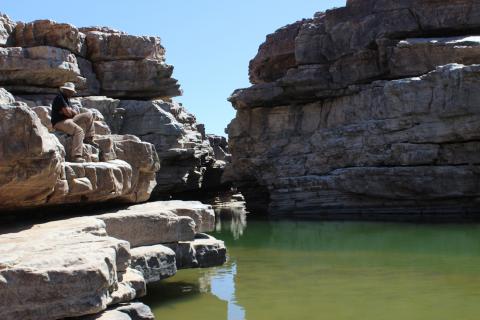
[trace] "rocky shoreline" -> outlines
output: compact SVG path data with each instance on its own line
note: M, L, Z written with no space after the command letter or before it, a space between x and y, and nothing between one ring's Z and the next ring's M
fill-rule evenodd
M66 219L30 226L19 232L0 235L0 318L5 319L57 319L75 317L79 319L154 319L148 307L137 302L130 302L147 294L146 285L174 276L178 269L211 267L221 265L226 261L226 249L223 242L203 233L213 231L215 224L215 215L211 206L195 202L169 201L136 205L114 212L92 216Z
M13 22L5 15L0 15L0 220L7 217L9 224L0 228L0 319L154 319L151 309L136 300L147 293L147 285L175 275L178 270L188 268L204 268L222 265L227 260L224 242L207 235L215 226L215 215L211 206L193 201L151 201L155 199L170 199L181 192L199 193L226 189L220 178L229 156L225 138L207 135L204 125L197 123L195 117L172 98L182 94L179 84L172 76L173 66L165 63L165 51L158 37L135 36L105 27L78 28L72 25L42 19L31 23ZM71 137L53 130L50 121L51 103L60 86L67 82L73 82L80 92L71 102L79 112L91 112L94 116L96 133L94 140L100 147L84 145L83 156L85 163L71 163ZM28 218L37 214L47 219L39 224Z
M282 216L333 219L352 218L406 220L415 216L429 221L439 218L479 218L480 188L479 80L480 76L479 35L480 18L477 1L408 1L348 0L346 7L316 13L314 17L284 27L269 35L250 64L251 87L234 91L230 99L237 112L228 129L232 163L227 167L226 178L242 191L251 210Z

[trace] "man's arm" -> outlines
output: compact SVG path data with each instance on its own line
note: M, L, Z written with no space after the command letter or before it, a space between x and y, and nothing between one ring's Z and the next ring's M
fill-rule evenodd
M63 106L60 112L64 115L69 118L72 118L77 114L75 110L74 110L70 107L67 106Z

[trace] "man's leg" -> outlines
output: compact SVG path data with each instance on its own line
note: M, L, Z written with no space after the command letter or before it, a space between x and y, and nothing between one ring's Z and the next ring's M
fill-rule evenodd
M85 113L80 113L76 115L73 119L74 122L80 126L83 130L86 138L90 138L94 136L95 135L94 122L93 114L90 112L83 112Z
M85 136L83 129L78 125L71 119L66 120L62 121L55 124L54 129L61 131L73 136L72 147L72 158L82 157L83 153L83 140Z

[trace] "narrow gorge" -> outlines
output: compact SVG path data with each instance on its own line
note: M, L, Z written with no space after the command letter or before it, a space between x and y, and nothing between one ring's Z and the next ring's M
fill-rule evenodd
M478 293L480 186L480 0L346 0L346 5L310 15L268 34L248 66L249 87L238 89L221 101L232 104L236 115L225 130L228 137L210 134L209 123L201 123L180 101L186 83L168 62L165 44L159 37L134 35L105 26L80 27L51 20L17 21L0 12L0 320L92 320L217 319L239 320L296 319L438 319L445 318L474 319L480 310L475 300ZM187 14L194 3L173 6L190 33L190 38L184 39L177 23L166 30L194 48L192 27L206 33L199 41L213 47L201 54L204 46L192 49L194 64L210 53L217 69L226 74L219 62L240 63L224 45L250 52L243 41L259 36L230 16L229 26L217 23L226 17L217 2L214 20L202 12L194 12L204 26ZM93 117L94 137L84 141L81 159L74 150L75 138L52 127L53 101L68 83L76 88L75 96L65 98L73 111ZM254 19L250 2L244 2L230 10L263 34L266 25ZM281 10L256 3L263 19L278 28ZM134 4L109 9L127 14ZM220 83L213 83L204 97L220 89ZM202 81L213 82L214 76L201 73ZM226 42L210 29L224 32ZM238 30L238 37L230 33L231 24ZM203 107L215 99L197 102ZM252 16L245 18L242 4ZM210 42L218 41L225 53Z

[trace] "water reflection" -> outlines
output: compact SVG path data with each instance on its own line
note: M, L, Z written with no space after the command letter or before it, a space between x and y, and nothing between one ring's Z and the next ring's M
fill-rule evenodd
M214 236L226 241L229 252L229 258L226 264L219 268L196 270L182 270L175 276L150 289L146 301L152 308L158 319L239 320L299 319L342 320L358 319L381 320L431 320L453 319L476 320L480 312L480 229L479 225L427 225L380 223L353 223L285 221L261 221L249 220L247 228L245 209L227 211L223 207Z
M225 230L233 235L234 240L238 240L243 234L247 226L247 213L244 201L230 201L226 203L218 203L214 205L214 209L216 214L216 231L221 232Z

